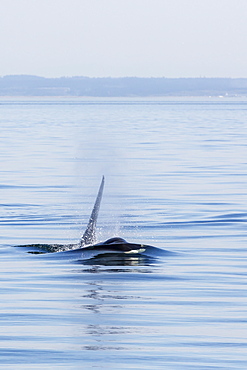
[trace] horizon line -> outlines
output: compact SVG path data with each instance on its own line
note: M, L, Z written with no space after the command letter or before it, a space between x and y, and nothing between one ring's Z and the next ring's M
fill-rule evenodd
M147 77L141 76L113 76L96 76L76 75L72 75L68 76L64 75L58 76L50 76L50 77L39 75L22 73L24 74L13 74L1 75L0 78L11 77L35 77L47 79L71 78L78 78L107 79L105 78L114 79L128 78L145 79L247 79L247 77L218 77L216 76L212 77L200 76L194 77L196 76L190 77L181 77L183 76L178 77L152 76Z

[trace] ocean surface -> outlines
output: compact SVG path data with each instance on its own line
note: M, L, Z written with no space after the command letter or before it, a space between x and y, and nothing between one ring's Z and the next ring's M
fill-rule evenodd
M0 369L171 369L182 370L247 369L247 99L242 97L137 99L35 98L6 98L0 97L0 328ZM104 259L100 261L59 258L59 253L49 258L39 254L31 254L24 248L16 246L37 243L77 243L86 227L102 176L105 175L105 188L98 221L98 241L103 241L110 237L119 236L132 242L154 246L169 252L164 256L149 260L130 256L124 260Z

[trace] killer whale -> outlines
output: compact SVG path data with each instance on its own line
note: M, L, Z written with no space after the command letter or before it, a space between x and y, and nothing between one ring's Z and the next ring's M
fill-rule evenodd
M64 258L68 257L80 259L87 259L94 258L100 255L121 254L126 256L139 255L143 255L149 257L156 257L170 252L148 245L132 243L127 242L125 239L118 237L114 237L102 242L96 243L96 229L99 211L103 193L105 181L104 175L102 178L95 202L86 228L79 242L75 244L33 244L21 246L19 247L26 247L29 253L37 254L56 255L57 257Z

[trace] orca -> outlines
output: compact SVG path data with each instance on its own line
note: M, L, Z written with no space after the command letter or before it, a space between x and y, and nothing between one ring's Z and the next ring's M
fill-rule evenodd
M79 242L75 244L68 244L64 245L60 244L34 244L22 246L27 248L29 253L40 254L58 255L62 258L68 256L73 258L86 259L94 258L99 255L108 255L113 253L118 254L123 254L127 256L135 255L139 254L146 255L151 257L163 254L168 252L155 247L143 244L129 243L124 239L119 237L115 237L108 239L104 242L96 243L96 226L105 183L105 179L103 175L101 182L95 202L87 225L86 229Z

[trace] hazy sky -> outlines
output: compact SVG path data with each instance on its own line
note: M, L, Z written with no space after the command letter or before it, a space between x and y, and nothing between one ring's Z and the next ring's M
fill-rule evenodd
M0 0L0 48L1 52L0 65L0 76L11 74L33 74L47 77L72 76L85 76L96 77L109 76L116 77L121 76L160 77L247 77L247 0Z

